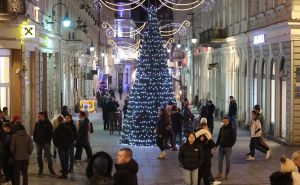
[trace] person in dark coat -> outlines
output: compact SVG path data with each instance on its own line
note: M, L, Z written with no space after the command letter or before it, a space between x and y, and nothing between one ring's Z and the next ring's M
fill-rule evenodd
M103 99L102 108L103 119L104 125L104 130L110 129L109 128L109 118L110 114L109 116L108 105L107 107L108 103L108 101L106 98L104 101Z
M12 153L10 149L12 135L13 135L11 123L7 122L6 121L3 125L4 133L4 137L3 142L4 140L3 151L3 170L5 177L5 182L11 181L12 183L13 184L14 184L13 171L13 158Z
M19 130L25 130L25 128L22 124L19 116L13 116L12 123L12 131L14 134Z
M55 146L58 150L62 171L62 175L60 178L66 179L67 177L69 164L70 148L71 144L74 142L73 137L73 133L71 127L70 127L65 123L64 122L64 118L61 116L59 116L58 119L58 125L54 132L53 142Z
M68 109L68 105L67 107L66 105L62 107L62 109L61 113L64 117L64 118L68 115L69 115Z
M114 114L117 110L119 106L118 102L115 99L115 97L111 97L111 99L110 97L106 105L106 106L108 117L108 124L109 126L106 128L109 129L109 127L110 125L109 125L111 122L114 118Z
M39 169L39 173L38 173L41 177L43 174L43 158L42 153L43 149L48 162L48 166L50 173L50 175L54 176L55 174L54 170L53 169L53 164L51 156L50 148L51 146L51 141L53 137L53 128L51 122L46 120L45 117L44 112L40 112L38 115L38 120L35 125L33 133L33 139L36 144L37 154L37 158Z
M133 158L133 153L131 149L129 148L123 148L119 150L117 157L117 164L115 164L116 171L113 177L114 181L114 185L138 185L137 172L138 174L138 164Z
M176 105L174 105L172 106L171 117L172 128L173 136L173 141L172 146L173 150L177 151L176 145L176 141L178 136L179 143L179 146L183 145L182 144L182 129L183 121L187 121L189 120L185 117L183 115L178 109Z
M213 134L214 124L214 118L215 106L210 99L207 103L207 121L208 127L211 133L212 134Z
M194 119L194 116L189 108L189 103L187 99L186 98L183 102L183 106L184 105L182 110L183 114L184 117L187 118L188 121L184 121L183 127L184 129L184 133L186 134L191 131L193 130L193 126L192 123Z
M88 183L87 181L86 185L113 185L113 181L111 173L112 173L113 163L112 157L107 153L102 151L93 155L87 166L86 171L86 175L88 179Z
M125 99L123 109L124 116L126 116L128 108L128 99Z
M228 116L231 123L235 130L237 130L236 120L237 110L237 105L236 101L233 96L230 96L229 99L230 100L229 107L229 111Z
M228 117L224 117L223 120L223 125L220 129L218 137L216 144L216 148L217 147L219 146L218 165L218 171L219 171L215 178L218 180L221 180L222 178L223 164L223 160L225 156L226 160L226 164L225 179L227 179L230 172L230 159L232 151L232 147L233 147L236 141L236 131L233 127Z
M200 122L200 126L199 133L201 133L197 139L197 142L201 143L203 148L204 159L202 163L199 167L198 180L198 185L202 184L201 183L201 180L203 177L204 185L211 185L214 181L214 179L211 172L211 159L213 155L212 152L212 150L215 146L215 144L213 140L210 132L208 126L207 121L204 117ZM197 133L199 132L196 132L196 136L197 138Z
M187 142L183 144L180 148L178 155L178 157L179 161L182 166L183 170L183 178L185 183L191 185L197 185L198 183L198 167L202 164L204 155L203 154L203 150L201 144L197 142L195 142L196 138L196 136L194 132L189 132L187 136Z
M158 159L165 159L167 155L167 154L165 151L165 147L164 140L168 131L168 127L170 122L169 115L166 109L164 108L160 108L159 111L158 116L159 114L159 119L154 130L154 132L157 136L156 137L156 142L160 150L161 151L159 156Z
M78 138L76 142L76 149L75 160L81 160L82 153L83 147L85 150L87 155L87 159L90 159L92 156L92 151L89 140L89 131L90 123L88 119L86 117L86 113L82 111L81 110L79 117L80 118L79 123L78 134Z
M25 129L25 128L17 131L15 135L12 136L10 148L13 158L14 162L13 163L13 177L15 182L16 183L12 185L20 185L20 170L22 173L23 181L23 185L28 185L28 169L30 156L33 150L33 142L31 138L27 133Z
M67 172L72 173L73 173L74 161L74 151L75 143L77 139L78 138L76 125L75 125L71 115L67 115L66 118L66 124L71 128L73 136L73 141L70 146L70 155L69 159L70 159L69 167L69 171Z

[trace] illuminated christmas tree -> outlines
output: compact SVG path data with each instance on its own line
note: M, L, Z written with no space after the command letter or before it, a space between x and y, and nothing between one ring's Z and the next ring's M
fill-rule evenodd
M159 28L160 24L157 18L157 10L154 6L150 6L147 11L148 13L148 23L143 35L143 42L140 55L137 66L136 78L135 83L129 97L128 111L123 124L123 131L121 137L121 143L132 145L139 145L148 146L155 145L155 135L153 130L158 120L158 108L164 106L170 101L175 102L175 100L171 76L168 71L166 50L163 46L163 43Z

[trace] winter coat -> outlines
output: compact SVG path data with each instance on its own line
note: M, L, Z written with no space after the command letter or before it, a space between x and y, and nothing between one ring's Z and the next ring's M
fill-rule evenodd
M172 111L171 114L172 129L176 131L181 131L182 129L183 120L188 121L188 118L185 118L182 114L181 112L177 111Z
M224 148L228 147L231 148L235 144L236 140L236 132L234 128L233 128L231 123L230 123L226 126L224 126L224 125L220 128L218 138L216 144L216 146L220 146L219 145Z
M73 136L73 141L76 141L78 137L77 132L77 128L75 124L74 125L74 121L70 122L66 122L67 125L71 128Z
M210 159L213 155L212 154L212 150L215 146L215 142L210 138L209 140L206 136L207 135L203 135L199 137L205 137L205 139L203 141L199 138L199 140L202 145L204 156L204 160Z
M12 136L10 148L14 160L29 160L31 154L33 150L33 142L31 136L28 135L26 131L27 130L18 130L16 134Z
M11 139L13 134L12 130L11 132L5 133L4 138L3 153L3 157L4 161L6 161L10 159L12 159L12 155L10 147L11 143Z
M272 173L270 177L270 181L271 185L293 185L293 183L292 172L284 173L286 172L278 172L280 171Z
M230 101L229 106L229 116L233 116L237 115L237 104L235 99L234 99Z
M213 118L213 117L215 110L215 105L213 104L209 105L207 105L208 112L207 113L207 118L209 119Z
M113 181L112 177L108 177L96 176L92 176L89 180L88 178L88 183L87 181L86 185L113 185Z
M53 128L50 122L49 121L45 121L41 122L39 121L37 122L36 122L33 134L33 139L35 143L39 145L43 145L47 143L50 144L53 136Z
M169 124L168 122L162 119L159 119L159 120L156 125L156 130L157 128L156 133L158 135L165 136L167 134L168 130L168 128L167 128Z
M138 166L137 162L133 159L131 159L128 163L119 165L120 164L117 164L115 165L116 171L113 177L114 181L114 185L138 185L137 175L138 171Z
M183 107L182 113L183 111L183 116L187 118L188 119L189 119L193 120L194 118L194 116L189 108L185 106L186 107Z
M64 151L68 151L70 148L70 147L74 140L72 130L68 125L64 123L60 123L56 129L55 129L54 133L53 142L55 146L56 147L60 150Z
M196 141L192 144L189 143L189 141L185 142L180 148L178 156L179 161L183 168L187 170L194 170L198 168L202 163L204 157L203 152L203 150L201 144L197 143Z
M261 137L262 135L261 123L260 122L257 118L256 120L252 120L252 123L250 128L251 134L251 138L254 137Z
M78 142L81 143L86 143L90 140L88 140L89 136L89 129L90 125L88 124L90 124L88 119L86 117L84 120L80 121L79 120L78 135L77 144Z
M12 130L14 134L18 133L16 132L20 130L25 130L25 127L21 124L23 123L18 122L14 123L12 125Z

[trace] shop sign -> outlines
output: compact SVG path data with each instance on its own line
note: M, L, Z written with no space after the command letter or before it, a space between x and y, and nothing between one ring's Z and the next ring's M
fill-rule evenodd
M31 38L35 38L35 25L23 25L21 29L21 32L22 38L26 39Z
M93 100L81 100L80 103L80 110L83 111L87 112L91 112L95 111L95 101Z
M260 44L265 43L265 35L263 34L258 34L260 35L255 35L254 38L253 44Z

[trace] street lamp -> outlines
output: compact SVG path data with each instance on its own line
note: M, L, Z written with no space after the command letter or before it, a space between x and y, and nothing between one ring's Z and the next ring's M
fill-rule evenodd
M68 15L68 11L62 21L63 25L65 28L69 28L71 26L72 22L72 21Z
M52 10L52 17L51 15L52 20L51 22L47 22L47 24L54 24L54 21L59 22L61 22L63 26L63 27L68 28L72 25L72 21L70 17L69 18L68 9L66 5L67 4L61 3L55 3L57 4L53 5ZM56 6L58 6L59 5L63 5L61 6L65 7L66 11L66 13L64 17L61 21L55 20L54 15L55 17L55 12L54 10Z
M92 40L89 50L92 52L96 49L95 48Z
M194 32L191 40L191 42L194 44L196 44L198 40L195 35L195 34Z
M180 39L176 46L179 50L180 49L182 45L181 46Z

